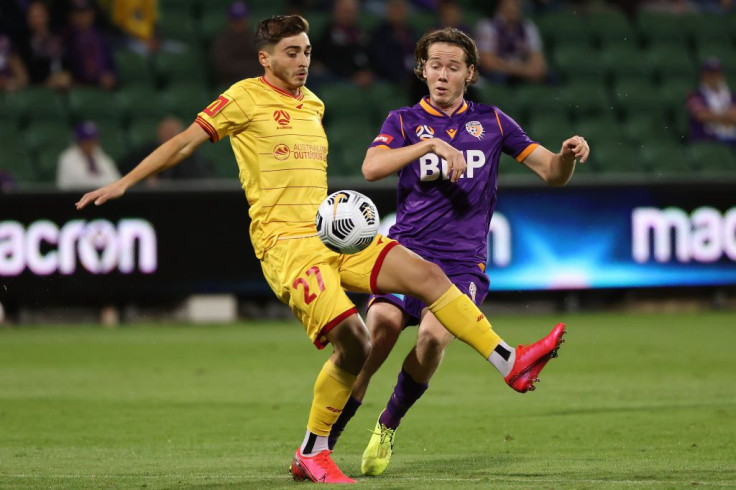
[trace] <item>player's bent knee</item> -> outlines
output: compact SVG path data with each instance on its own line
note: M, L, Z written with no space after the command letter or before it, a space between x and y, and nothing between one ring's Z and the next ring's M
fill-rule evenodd
M341 323L328 333L328 338L334 347L338 360L338 364L350 372L356 374L361 368L370 354L371 348L370 336L365 326L362 321L356 314L341 322Z
M398 308L386 302L377 302L370 308L368 318L369 330L373 333L373 338L389 336L393 337L397 336L401 333L404 321L403 316L403 312Z

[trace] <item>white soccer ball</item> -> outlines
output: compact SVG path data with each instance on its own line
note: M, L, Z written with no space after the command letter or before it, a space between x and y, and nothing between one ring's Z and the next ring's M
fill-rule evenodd
M343 190L331 194L322 202L317 211L316 222L317 233L322 242L333 251L343 254L353 254L365 249L373 240L377 233L380 221L376 206L369 198L362 194L351 190Z

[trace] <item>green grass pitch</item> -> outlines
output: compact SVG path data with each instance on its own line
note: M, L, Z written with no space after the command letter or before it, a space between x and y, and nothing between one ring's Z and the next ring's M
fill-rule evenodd
M563 317L570 328L559 358L548 365L536 392L520 395L507 388L495 370L464 344L454 342L425 397L412 410L397 433L394 457L386 475L376 478L360 478L360 458L376 418L391 391L402 359L413 341L416 330L407 330L386 366L374 380L365 402L333 453L340 467L366 488L658 488L727 487L736 485L736 313L676 314L609 314L503 317L493 319L494 326L510 343L534 341ZM291 457L303 437L314 378L328 352L312 348L297 322L257 322L226 326L143 325L106 329L88 326L0 328L0 488L297 488L286 471Z

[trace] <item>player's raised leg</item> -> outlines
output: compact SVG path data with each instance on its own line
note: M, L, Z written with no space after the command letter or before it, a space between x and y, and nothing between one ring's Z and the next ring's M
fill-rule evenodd
M394 346L404 326L407 322L406 314L398 307L390 303L378 300L371 305L366 315L366 324L370 332L372 349L353 387L352 393L337 421L332 427L328 442L329 448L333 449L346 426L361 405L371 379L384 362Z
M442 325L456 337L472 347L492 364L503 376L509 386L522 393L533 389L539 373L549 359L555 356L565 331L565 325L558 324L546 337L531 345L512 348L496 334L487 320L470 298L460 292L450 281L439 266L426 261L404 247L396 246L387 253L376 281L379 290L408 294L424 302Z

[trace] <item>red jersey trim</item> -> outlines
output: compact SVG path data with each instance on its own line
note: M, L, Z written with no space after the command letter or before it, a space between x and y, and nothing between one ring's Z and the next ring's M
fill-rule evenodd
M200 116L196 117L195 122L209 135L210 139L213 143L219 141L219 137L216 131L212 125Z
M398 242L394 241L385 246L383 250L380 253L378 257L371 273L370 282L370 289L373 294L384 294L378 290L377 285L377 279L381 269L386 256L390 250L399 244Z
M345 319L353 314L357 314L358 312L357 307L353 307L342 313L332 320L325 325L320 331L314 341L315 346L320 350L325 348L329 342L326 341L322 343L321 339L325 337L327 333Z
M264 76L262 76L258 79L280 94L293 98L297 100L303 101L304 95L300 89L299 94L296 96L273 85L266 80Z

